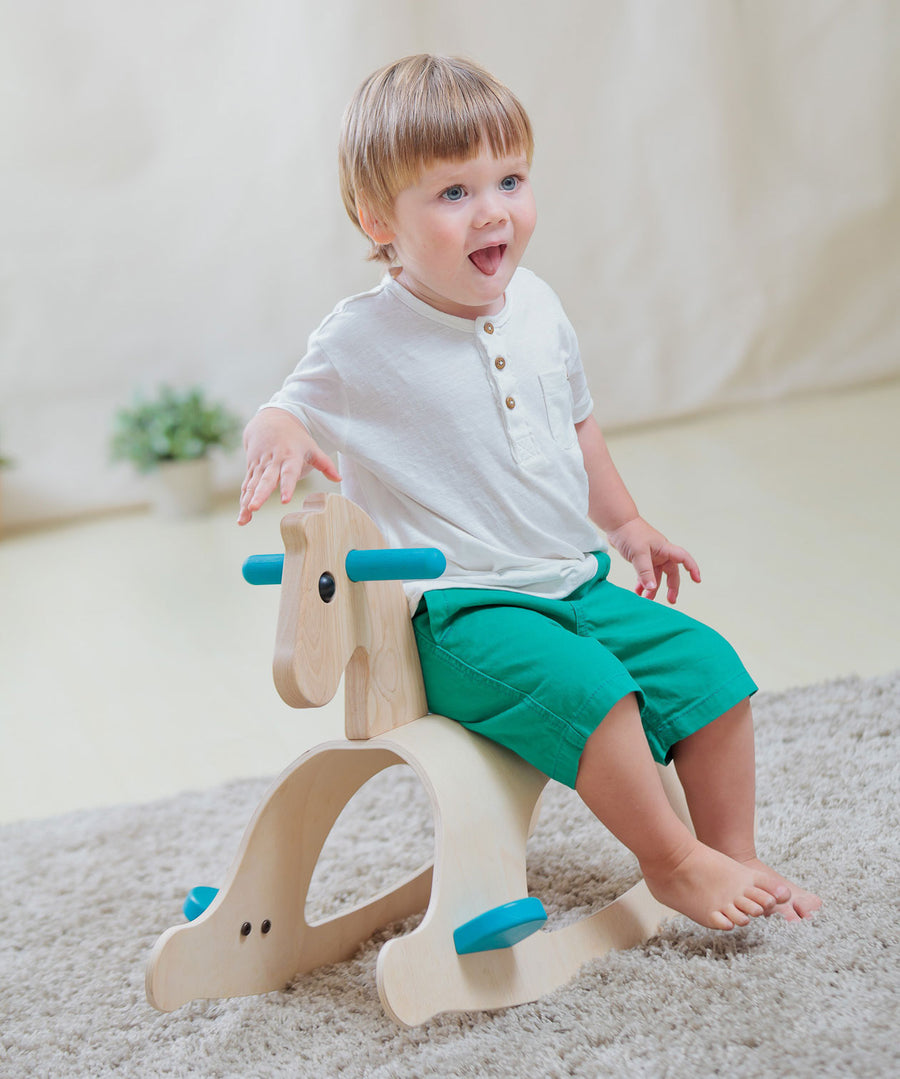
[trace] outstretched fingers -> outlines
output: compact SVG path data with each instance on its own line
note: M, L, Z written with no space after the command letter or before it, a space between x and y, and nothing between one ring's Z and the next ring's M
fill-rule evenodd
M634 559L634 566L639 578L635 590L638 594L649 599L655 599L663 578L665 578L667 600L671 605L676 602L680 591L681 581L681 566L685 568L693 581L700 584L701 578L699 566L695 559L683 548L668 543L659 550L650 552Z
M341 482L341 477L331 458L316 447L308 449L302 457L292 454L283 458L273 454L250 464L241 489L240 509L238 523L245 524L251 520L253 513L259 510L276 489L280 488L281 502L284 506L291 501L299 481L315 469L334 482Z
M275 461L271 460L267 462L258 461L249 466L241 490L238 524L246 524L252 519L252 514L260 508L278 485L280 475L280 471Z
M662 572L665 574L667 583L667 601L671 604L676 603L680 588L681 578L680 571L681 565L687 570L692 580L696 583L700 583L701 579L699 565L690 553L682 547L670 545L667 553L669 558L662 568Z

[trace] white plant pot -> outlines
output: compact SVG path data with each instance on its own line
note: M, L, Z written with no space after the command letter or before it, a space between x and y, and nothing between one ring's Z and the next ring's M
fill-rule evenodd
M191 460L163 462L158 468L153 478L155 482L154 507L161 516L172 519L176 519L201 515L210 511L213 500L211 459L207 456Z

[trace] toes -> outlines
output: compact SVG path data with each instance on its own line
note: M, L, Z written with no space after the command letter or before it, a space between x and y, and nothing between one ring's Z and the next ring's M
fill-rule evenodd
M749 924L751 918L733 902L724 907L721 913L732 922L734 926L743 927Z
M761 916L765 913L766 909L761 903L748 896L744 896L735 901L735 905L738 910L752 918Z
M763 890L771 896L775 903L781 904L787 902L791 899L791 888L786 882L777 878L766 877L768 878L757 878L756 881L757 890Z
M818 910L822 904L820 898L810 893L804 893L794 897L793 907L800 918L808 918Z
M745 894L747 898L761 907L760 913L771 913L775 908L778 902L775 896L770 892L764 889L755 887L747 890Z
M708 923L711 928L724 931L732 930L735 926L736 922L734 921L721 911L714 911L710 913ZM736 917L740 916L740 912L735 911Z
M777 912L788 921L794 921L808 918L821 907L821 899L813 893L808 892L789 882L783 882L786 894L784 898L778 893Z

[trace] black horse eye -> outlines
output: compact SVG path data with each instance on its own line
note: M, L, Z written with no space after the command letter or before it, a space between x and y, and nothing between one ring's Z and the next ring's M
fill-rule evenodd
M326 572L319 577L318 587L319 595L323 602L328 603L334 598L336 587L335 581L333 577L330 573Z

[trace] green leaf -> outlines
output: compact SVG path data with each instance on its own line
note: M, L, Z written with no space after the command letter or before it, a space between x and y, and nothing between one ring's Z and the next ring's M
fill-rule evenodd
M142 472L150 471L164 461L189 460L204 456L213 446L231 448L237 444L240 427L238 417L219 404L209 404L200 388L179 392L168 386L161 386L153 400L137 399L132 408L118 410L115 416L110 446L113 459L130 461Z

